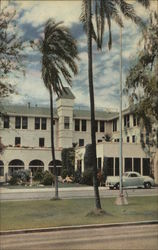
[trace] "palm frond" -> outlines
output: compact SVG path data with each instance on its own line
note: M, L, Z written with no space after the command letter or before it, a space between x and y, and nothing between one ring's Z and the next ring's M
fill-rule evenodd
M44 38L41 43L41 47L40 51L42 52L42 77L45 85L48 90L51 87L56 94L60 95L64 89L64 86L62 80L64 79L70 87L72 83L72 74L77 74L77 65L75 61L79 59L78 56L78 52L76 42L72 37L69 31L66 27L62 25L62 22L55 23L54 19L49 19L46 23L44 34Z

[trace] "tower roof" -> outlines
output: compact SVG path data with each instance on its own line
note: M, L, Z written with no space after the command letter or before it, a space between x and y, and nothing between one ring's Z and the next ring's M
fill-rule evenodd
M62 99L75 99L75 97L73 93L72 92L69 87L64 87L65 91L63 90L62 94L58 97L57 96L57 100Z

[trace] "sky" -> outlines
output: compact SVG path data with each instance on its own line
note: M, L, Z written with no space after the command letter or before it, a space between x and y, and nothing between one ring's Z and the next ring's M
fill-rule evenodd
M65 26L69 28L72 35L77 41L79 56L80 60L78 63L78 75L73 78L73 84L72 91L76 97L75 102L76 107L81 108L89 107L88 73L87 65L88 61L87 48L87 39L81 23L80 23L79 19L81 11L81 0L61 0L46 0L38 1L12 0L10 1L2 0L2 8L5 7L12 10L16 9L16 20L17 24L16 31L21 38L25 41L36 40L40 39L43 35L44 25L49 18L53 18L57 21L63 21ZM95 92L95 105L97 109L105 109L118 110L119 105L120 71L120 29L116 24L112 22L112 34L113 43L112 48L109 52L107 44L108 40L108 30L106 24L103 51L98 51L94 42L93 44L94 88ZM32 106L49 106L49 95L43 83L41 76L41 55L28 46L27 45L24 52L26 57L24 62L25 66L25 77L22 73L17 80L13 75L12 79L16 84L17 94L12 95L5 101L14 104L26 104L30 102ZM123 86L132 62L136 57L140 47L138 43L141 37L141 32L139 28L128 19L124 20L123 37ZM140 4L135 4L136 12L139 15L144 19L149 18L149 11L145 10ZM123 106L124 108L128 107L128 100L127 96L124 96L123 101ZM151 9L156 9L156 0L152 0ZM66 83L62 83L66 86Z

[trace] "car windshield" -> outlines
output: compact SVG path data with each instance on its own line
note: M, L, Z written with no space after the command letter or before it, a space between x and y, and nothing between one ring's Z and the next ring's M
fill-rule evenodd
M126 177L128 176L128 173L126 172L122 175Z

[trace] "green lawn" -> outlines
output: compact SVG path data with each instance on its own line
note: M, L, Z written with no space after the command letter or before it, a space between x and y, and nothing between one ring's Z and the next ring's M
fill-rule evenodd
M1 187L9 189L31 189L38 188L36 189L41 188L52 188L52 186L51 185L45 186L39 184L34 182L32 186L16 185L1 185L0 187ZM83 185L76 183L61 183L59 182L58 184L59 188L63 188L76 187L84 187L88 185Z
M1 202L1 230L17 229L28 228L49 227L62 226L74 225L87 224L98 224L107 223L122 222L133 221L154 220L158 220L158 196L154 196L150 197L132 197L128 198L129 205L123 206L115 206L115 198L110 198L102 199L102 207L107 213L107 215L93 216L87 216L88 213L93 210L94 206L94 199L77 199L53 201L48 200L36 201L17 201Z

